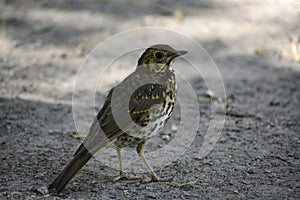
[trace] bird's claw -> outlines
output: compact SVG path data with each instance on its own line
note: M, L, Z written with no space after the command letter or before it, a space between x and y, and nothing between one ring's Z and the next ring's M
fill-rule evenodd
M116 182L120 180L136 180L141 179L141 178L133 176L125 175L126 174L122 174L112 179L112 182Z
M141 180L142 183L146 183L159 182L170 182L174 179L172 177L166 178L151 177L150 181L149 179L147 180L143 179L145 180Z

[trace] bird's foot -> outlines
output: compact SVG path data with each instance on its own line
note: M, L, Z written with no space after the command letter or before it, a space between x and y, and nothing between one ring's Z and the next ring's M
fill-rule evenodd
M120 180L136 180L141 179L141 178L133 176L126 175L123 173L120 174L120 175L112 179L113 182L116 182Z
M156 176L152 176L150 180L143 180L140 182L144 183L159 182L170 182L174 179L172 177L166 178L159 178Z

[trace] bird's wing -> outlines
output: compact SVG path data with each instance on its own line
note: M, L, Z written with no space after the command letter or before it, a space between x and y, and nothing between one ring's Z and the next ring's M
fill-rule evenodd
M101 110L100 110L90 128L89 133L86 137L83 142L77 150L74 155L82 154L82 156L83 156L88 153L92 154L93 155L98 151L105 148L106 147L110 144L113 138L119 136L122 132L122 131L116 124L111 113L111 96L114 89L113 87L109 92L106 98L103 106Z
M149 123L149 116L150 110L164 103L165 103L165 98L169 91L167 91L166 87L162 85L158 84L150 83L152 84L147 84L140 87L136 90L133 93L129 103L129 111L131 118L134 122L134 123L139 125L140 126L147 126Z
M115 88L112 88L106 97L105 102L102 108L91 126L89 133L85 139L83 143L76 152L75 155L79 153L83 154L87 153L86 151L87 149L89 153L93 154L109 145L112 141L118 137L123 133L126 132L126 127L120 129L116 122L112 113L111 103L112 94ZM149 116L150 110L164 103L165 95L168 95L167 91L165 86L158 84L147 84L140 87L134 91L129 101L129 109L125 109L128 110L131 118L125 123L128 128L136 124L142 127L148 125L149 121ZM122 97L120 94L120 100Z

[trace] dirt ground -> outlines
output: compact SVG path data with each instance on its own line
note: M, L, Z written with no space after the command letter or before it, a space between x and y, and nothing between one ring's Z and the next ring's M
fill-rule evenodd
M0 199L207 199L300 199L300 109L300 64L296 62L292 49L292 40L300 34L300 4L297 0L267 1L254 0L210 1L139 1L135 0L117 1L42 1L2 0L0 6L0 120L1 182ZM164 167L153 167L161 177L174 177L173 183L157 183L141 184L136 181L121 181L114 183L110 180L118 173L116 169L106 166L98 159L91 160L74 178L60 194L49 194L46 188L72 156L81 141L72 132L76 131L72 109L72 97L73 87L77 72L85 57L98 43L113 35L126 30L150 26L168 28L188 35L201 44L207 51L219 68L225 85L226 93L226 120L221 136L211 152L202 159L198 154L210 121L211 107L204 100L207 89L201 77L191 80L200 104L199 111L201 115L198 133L188 150L179 159ZM175 112L165 129L150 142L148 150L159 148L169 142L174 136L174 124L179 124L180 114ZM117 76L125 74L126 70L116 68L107 79L99 92L99 108L102 104L108 87L111 87ZM82 119L87 125L92 122L93 105L81 103L86 111ZM82 98L86 91L94 89L87 84L82 86ZM101 69L101 60L105 59L107 55L102 55L98 58ZM139 176L147 177L149 173L145 172ZM136 62L136 57L130 62Z

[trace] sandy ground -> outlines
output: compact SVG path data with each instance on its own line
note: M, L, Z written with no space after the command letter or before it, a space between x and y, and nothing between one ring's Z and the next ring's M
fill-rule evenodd
M1 199L195 199L300 199L299 151L300 141L300 64L296 62L291 49L293 38L300 34L300 4L296 1L260 1L256 0L208 1L138 1L134 0L120 1L33 1L5 0L0 3L0 86L0 101ZM197 135L188 149L180 158L163 167L154 164L154 168L161 177L174 177L174 182L144 184L134 181L121 181L113 184L111 180L118 173L115 168L106 166L100 159L93 159L85 166L60 194L54 195L47 192L46 188L71 157L81 140L70 132L76 131L72 109L72 92L78 70L84 59L96 44L117 33L135 28L141 28L151 26L171 29L188 35L198 42L205 48L220 70L226 90L226 99L220 99L226 107L226 120L221 136L211 152L203 158L199 158L199 150L203 143L211 119L211 105L205 101L206 84L200 76L190 80L200 103L199 110L201 116ZM96 109L101 107L106 91L132 68L137 59L138 54L111 69L98 90L99 104ZM176 125L181 121L178 106L165 129L150 141L148 151L159 149L175 137ZM92 121L95 107L84 102L87 93L93 91L88 81L81 86L82 112L83 131ZM94 60L100 69L105 68L101 63L112 53L109 49L107 53L102 54ZM146 178L149 174L144 171L137 174ZM91 70L87 76L95 73Z

